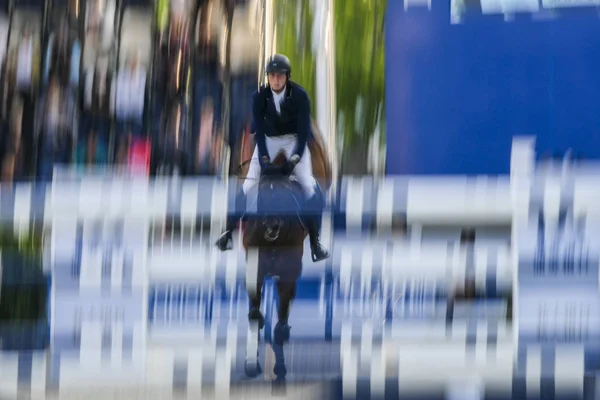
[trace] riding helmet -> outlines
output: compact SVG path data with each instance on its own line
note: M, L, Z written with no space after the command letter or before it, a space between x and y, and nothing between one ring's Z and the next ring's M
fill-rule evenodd
M291 64L289 59L284 55L280 54L276 54L271 56L268 61L266 67L266 73L274 73L274 72L287 74L288 79L291 73Z

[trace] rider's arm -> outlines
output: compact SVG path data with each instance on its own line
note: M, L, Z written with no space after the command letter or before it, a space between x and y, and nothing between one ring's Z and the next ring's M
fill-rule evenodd
M301 158L305 150L311 129L310 100L306 92L300 90L297 102L297 125L296 130L297 138L297 142L294 154L297 154Z
M259 156L259 161L263 164L262 157L269 157L269 156L266 144L266 133L268 129L265 119L264 110L265 105L265 101L261 97L258 91L256 91L253 96L253 119L255 131L255 134L254 134L257 145Z

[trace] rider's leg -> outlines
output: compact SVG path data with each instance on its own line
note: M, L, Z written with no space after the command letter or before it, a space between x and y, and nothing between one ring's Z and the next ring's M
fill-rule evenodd
M306 200L306 211L308 218L305 218L309 233L312 256L313 261L315 262L323 260L329 257L329 253L325 247L321 243L319 238L322 219L322 214L325 204L325 199L320 189L319 183L315 183L314 195Z
M309 233L311 250L311 255L314 262L323 260L329 257L329 253L325 247L321 244L319 239L322 213L325 205L325 200L315 179L312 174L312 165L309 151L307 147L303 156L294 169L293 173L297 178L306 196L305 205L303 212L303 221Z
M245 210L246 204L246 197L244 193L243 189L240 188L236 194L234 210L229 211L226 222L225 230L217 240L215 244L222 251L229 250L233 248L233 232L235 231L237 224L239 220L242 216Z
M256 147L249 166L248 172L245 179L242 187L238 191L235 198L234 209L228 213L225 230L216 242L217 247L222 251L223 251L233 248L233 231L235 231L238 222L246 210L246 201L247 199L245 193L248 193L257 184L260 177L260 164L258 158L258 153Z

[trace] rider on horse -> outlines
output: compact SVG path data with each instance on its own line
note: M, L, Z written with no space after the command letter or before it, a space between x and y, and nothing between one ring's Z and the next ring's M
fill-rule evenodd
M305 208L312 211L302 219L309 235L312 257L314 262L329 258L329 252L320 244L319 236L321 217L324 206L324 197L312 173L311 157L307 143L312 134L310 110L310 101L307 93L301 86L290 80L291 68L289 59L283 55L274 55L269 60L266 67L268 85L262 87L253 94L253 124L256 129L255 138L257 144L252 157L246 179L240 192L236 198L236 211L245 210L246 194L256 186L261 175L261 170L271 168L271 159L283 151L289 160L285 167L298 181L306 197ZM231 248L232 234L240 216L235 213L229 216L225 231L215 244L223 251Z

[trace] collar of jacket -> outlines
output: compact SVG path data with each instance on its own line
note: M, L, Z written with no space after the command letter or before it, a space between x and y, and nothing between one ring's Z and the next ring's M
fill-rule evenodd
M292 85L290 81L286 83L284 100L286 100L290 98L292 94ZM267 94L267 98L271 99L272 101L273 97L273 93L271 89L269 84L268 84L264 87L268 90Z

